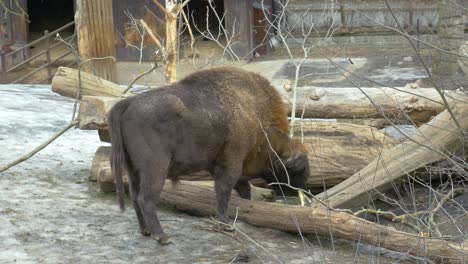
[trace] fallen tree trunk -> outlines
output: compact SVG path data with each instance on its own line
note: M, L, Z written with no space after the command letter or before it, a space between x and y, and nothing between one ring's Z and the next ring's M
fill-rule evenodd
M114 104L115 104L122 99L114 97L92 96L83 96L81 102L79 110L79 128L85 130L108 130L107 115L110 110Z
M435 89L429 88L416 88L404 87L396 89L386 87L382 88L329 88L307 87L300 87L297 91L297 95L296 116L303 116L309 118L330 118L345 119L368 118L386 118L392 120L410 120L416 123L425 123L445 109L440 96ZM466 95L452 91L446 98L459 98L466 97Z
M81 92L80 90L78 70L65 67L59 67L52 80L51 86L53 91L61 95L75 99L79 90L81 96L87 95L102 96L112 96L116 97L121 95L125 88L114 83L81 70L80 76L81 80Z
M407 253L412 255L445 263L465 263L468 259L468 250L454 244L438 239L423 237L413 234L398 231L393 228L373 223L344 212L328 211L322 208L313 208L245 200L236 196L231 199L229 207L229 215L253 225L272 228L290 232L298 232L299 228L302 234L310 234L328 236L361 242L393 250ZM215 195L211 187L197 186L194 182L181 182L179 186L174 188L167 181L161 196L161 201L166 204L171 205L180 210L203 216L215 215Z
M109 165L109 167L103 167L99 168L98 173L98 180L101 191L106 192L115 192L115 185L114 180L111 173L111 169ZM251 189L251 200L258 201L272 202L276 201L276 195L274 191L270 189L262 188L250 185ZM189 181L191 182L190 186L195 186L201 188L206 188L212 190L214 189L214 181L205 180L203 181ZM179 188L180 183L174 184L169 180L166 180L165 188ZM128 191L128 179L126 175L124 175L123 179L125 187ZM239 194L234 189L232 192L232 196L240 198ZM180 179L190 179L191 176L181 176Z
M321 191L326 188L336 185L345 180L368 164L384 150L389 149L395 145L397 141L372 127L359 125L338 123L334 122L303 121L296 123L295 130L295 136L299 138L303 137L303 143L308 151L308 156L310 168L310 176L306 182L306 188Z
M330 122L304 121L296 126L296 136L300 138L303 133L303 143L308 151L308 155L311 174L306 183L307 188L320 191L327 187L331 187L343 181L364 167L384 150L393 147L396 143L393 139L371 127L349 124L342 124ZM96 153L90 173L90 179L100 179L101 184L109 187L100 189L114 188L110 170L105 170L98 173L99 168L109 167L109 159L110 151L103 149L111 147L100 147ZM203 172L181 178L183 179L192 180L212 180L211 176L206 172ZM83 103L88 101L84 99Z
M396 119L374 118L359 118L347 119L341 118L343 119L334 119L339 123L346 123L359 125L363 125L378 128L376 129L381 129L389 126L398 125L412 125L415 123L411 121L413 120L401 119ZM417 125L420 123L416 124Z
M365 167L343 182L317 196L333 208L347 208L365 205L372 195L391 188L393 182L413 171L426 165L436 162L440 160L447 159L459 149L463 148L467 136L465 131L468 131L468 102L456 104L451 108L455 118L461 127L457 127L450 113L446 110L428 123L420 127L417 132L407 140L400 144L384 152ZM460 174L467 174L463 168L459 168ZM457 167L456 162L453 167Z
M374 118L387 118L401 123L403 119L409 122L424 123L445 109L440 96L435 89L427 88L412 88L408 86L396 89L390 88L330 88L308 87L299 87L297 91L297 111L296 116L302 116L306 118L328 118L351 119L361 118L365 119ZM82 95L107 96L119 96L123 90L120 86L91 75L82 72ZM52 82L52 90L62 95L75 98L78 88L78 71L60 66ZM467 96L457 91L446 91L446 97L461 100ZM291 110L291 102L286 100L289 105ZM279 91L284 95L284 91ZM411 119L409 121L406 115Z

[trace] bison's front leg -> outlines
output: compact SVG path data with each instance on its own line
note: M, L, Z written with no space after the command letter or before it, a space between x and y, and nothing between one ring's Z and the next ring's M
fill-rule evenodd
M240 177L242 172L242 163L240 164L225 164L216 167L214 172L215 188L217 203L217 216L218 220L224 223L228 224L228 214L227 216L228 205L231 197L231 193L233 189ZM230 231L233 230L223 225L223 229Z

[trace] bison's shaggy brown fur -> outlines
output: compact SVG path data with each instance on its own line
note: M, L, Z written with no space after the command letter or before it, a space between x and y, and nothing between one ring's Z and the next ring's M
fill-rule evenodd
M214 178L217 201L217 213L220 220L226 221L226 212L232 189L236 188L242 197L250 199L250 187L247 180L252 177L262 177L269 182L288 182L293 186L302 187L309 174L308 158L300 143L292 142L288 136L287 108L279 94L266 79L257 74L234 68L224 67L197 72L172 85L150 91L122 100L113 107L109 115L109 123L112 147L111 163L114 176L116 180L120 206L124 208L123 198L122 169L128 170L131 196L140 226L141 232L146 235L152 234L158 236L161 242L167 242L167 237L160 224L156 212L156 205L166 177L176 181L177 176L203 170L209 171Z

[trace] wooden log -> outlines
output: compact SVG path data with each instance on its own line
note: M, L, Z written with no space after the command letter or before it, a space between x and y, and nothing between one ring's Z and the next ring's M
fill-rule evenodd
M406 87L399 88L400 91L390 88L346 88L334 88L300 87L297 91L297 95L296 116L303 116L309 118L339 118L345 119L368 118L385 118L398 120L407 119L406 115L414 122L418 124L424 123L428 121L434 116L440 113L445 109L440 96L435 89L429 88L411 88L409 85ZM461 92L451 91L446 95L452 103L451 97L456 100L465 100L466 95Z
M167 75L167 83L173 83L177 81L177 46L178 42L177 35L178 32L177 27L178 14L179 12L175 4L177 2L170 0L166 0L166 8L167 12L166 19L166 31L165 48L167 59L165 70Z
M397 141L372 127L359 125L331 122L309 121L303 121L295 124L295 136L300 137L303 135L303 143L309 153L308 154L311 174L306 183L306 187L310 189L319 190L333 186L345 180L359 170L364 167L384 150L389 149L395 145Z
M115 186L113 178L111 172L110 166L99 168L98 173L98 181L101 192L115 192ZM270 189L262 188L251 185L251 200L259 201L272 202L276 201L276 195L274 191ZM192 182L191 186L196 186L213 190L214 188L214 182L210 176L210 180L194 181L191 179L192 175L185 176L181 176L180 179L188 179L183 182ZM173 184L170 180L166 180L165 187L174 188L178 188L178 184ZM126 175L124 175L124 180L125 188L128 189L128 180ZM232 196L240 198L237 191L233 190L232 192Z
M121 95L125 88L118 85L114 83L101 78L89 73L82 71L81 74L81 96L89 95L102 96L107 96L116 97ZM52 80L52 91L64 96L76 99L77 93L79 90L79 83L78 70L65 67L59 67L56 72Z
M428 123L420 127L417 132L407 140L385 151L365 167L343 182L317 196L317 198L324 200L331 208L344 207L348 208L365 205L371 196L378 191L384 191L390 188L394 182L411 172L426 165L448 158L452 154L464 146L464 142L466 142L466 131L468 131L468 103L466 102L455 104L452 108L454 115L460 126L458 128L447 109ZM466 171L460 167L460 173L466 175Z
M94 159L93 159L91 167L89 171L88 178L91 181L98 181L98 176L100 168L105 167L109 167L110 165L110 161L109 163L110 157L110 152L111 148L106 146L100 146L96 151Z
M306 183L307 188L320 191L325 187L329 188L343 181L364 167L384 150L389 149L396 145L396 141L382 133L371 127L351 124L343 124L331 122L305 121L301 123L297 123L296 132L296 136L304 135L303 141L304 145L309 151L308 155L311 174ZM110 150L104 151L100 149L111 147L100 147L97 152L90 171L90 178L100 178L101 185L114 184L109 170L104 170L98 173L99 169L109 167L109 160ZM206 172L195 173L181 179L200 180L211 180L211 176ZM113 190L113 185L109 189Z
M390 120L394 120L398 123L407 123L411 121L419 125L426 122L445 109L440 96L434 88L411 88L416 86L409 85L405 87L401 87L397 90L392 88L364 88L360 90L356 88L332 88L302 87L298 88L297 115L306 118L368 119L376 119L381 120L386 117ZM53 90L65 96L76 98L76 92L78 85L77 71L60 67L52 83ZM113 83L100 81L94 78L83 84L82 95L107 96L117 96L121 94L122 88ZM459 91L445 91L449 102L466 100L467 96ZM284 89L276 87L283 95L291 97L291 92L285 93ZM291 101L287 102L291 110ZM406 118L406 114L410 119Z
M85 130L93 130L97 129L100 130L107 129L108 126L107 121L107 114L110 110L114 104L121 100L120 98L114 97L85 96L83 96L81 102L79 110L79 128Z
M411 125L415 124L411 121L413 120L401 119L395 119L391 120L383 118L355 118L351 119L334 119L339 123L347 123L352 124L363 125L373 127L379 129L381 129L389 126L398 125Z
M247 200L234 196L230 201L228 213L231 218L235 217L253 225L297 233L299 227L301 234L308 234L328 236L356 241L406 253L423 258L428 258L438 262L449 263L465 263L468 259L468 250L452 243L440 239L424 237L399 231L394 228L373 223L344 212L328 211L326 209L295 206L276 203L269 203ZM193 214L205 216L215 215L215 195L212 188L204 186L200 186L193 182L182 182L174 189L168 181L165 185L161 197L161 202L173 206L179 210L189 212Z

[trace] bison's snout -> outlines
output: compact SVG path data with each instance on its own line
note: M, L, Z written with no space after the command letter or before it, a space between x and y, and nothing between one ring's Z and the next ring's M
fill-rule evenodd
M274 182L285 183L280 185L274 184L273 189L279 194L293 195L298 193L296 191L284 185L288 183L293 187L300 188L304 188L307 180L310 174L309 163L308 159L307 154L303 153L298 153L287 159L283 160L278 160L274 163L273 170L264 178L270 183L276 183Z
M296 155L286 161L285 166L288 172L290 180L290 184L294 187L300 188L304 188L306 182L310 174L309 163L307 155L303 153L297 153Z

